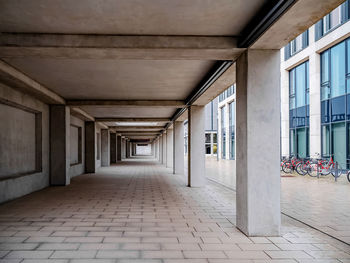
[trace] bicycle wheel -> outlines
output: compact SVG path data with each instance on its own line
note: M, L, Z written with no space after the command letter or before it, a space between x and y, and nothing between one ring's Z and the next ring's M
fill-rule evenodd
M328 167L328 162L327 160L323 160L322 162L321 160L322 165L323 166L319 168L319 171L320 175L325 176L329 174L330 174L330 173L332 169L331 167ZM322 168L323 167L325 168Z
M285 173L292 173L292 166L291 162L285 162L282 166L282 171Z
M337 174L336 167L337 166L333 165L330 167L333 169L330 169L330 173L334 176L332 177L337 177L335 176L340 177L342 174L342 168L338 163L338 172Z
M303 163L299 163L296 167L296 170L299 175L305 176L307 174L307 170L303 168L307 167L305 166L307 165Z
M307 173L308 173L310 177L317 177L317 168L318 164L310 164L307 169Z
M347 178L350 184L350 171L348 171L347 174Z

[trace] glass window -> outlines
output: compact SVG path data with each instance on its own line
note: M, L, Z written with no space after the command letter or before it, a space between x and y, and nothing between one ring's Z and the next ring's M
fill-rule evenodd
M205 146L206 150L206 154L211 154L211 148L210 144L206 144Z
M296 68L296 79L295 83L296 89L296 106L297 108L305 105L306 103L305 98L306 100L306 74L305 63L304 63L297 67Z
M339 96L345 94L345 42L343 42L331 48L331 96L334 97Z
M347 45L347 74L350 74L350 41L349 39L346 41ZM349 90L348 92L350 92Z
M326 51L321 54L321 83L324 83L329 81L329 51Z
M306 158L307 156L307 140L308 142L307 135L307 129L305 128L299 128L301 129L297 129L297 157L300 158Z
M217 135L215 132L213 135L213 143L217 143Z
M338 6L337 8L330 13L330 29L332 29L339 25L340 23L341 25L341 6Z
M330 154L330 134L329 127L328 125L324 125L323 127L322 125L322 156L329 156Z
M290 132L290 155L292 156L296 156L296 142L295 129L291 129Z
M339 163L341 167L346 167L346 135L345 124L343 121L342 123L332 124L332 151L334 155L334 160L338 162Z
M205 143L211 143L211 135L212 134L209 133L205 134Z
M328 123L330 120L330 115L329 104L329 100L326 100L321 102L321 123Z
M345 112L346 106L345 102L346 96L341 96L339 97L338 97L331 99L331 120L332 122L343 121L345 120Z

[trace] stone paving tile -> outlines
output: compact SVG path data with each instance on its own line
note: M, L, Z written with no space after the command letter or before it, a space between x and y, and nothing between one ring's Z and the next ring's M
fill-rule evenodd
M100 169L99 173L79 176L72 179L71 185L66 187L51 187L7 203L0 206L0 263L7 262L29 263L33 262L72 263L76 262L117 263L261 263L269 262L280 263L295 263L300 262L321 263L325 262L350 263L350 247L307 226L286 216L282 216L281 237L247 237L235 228L235 192L214 183L209 183L205 188L199 189L186 187L184 177L174 176L170 170L150 162L135 162L135 161ZM345 221L330 230L347 235L349 230L348 223Z

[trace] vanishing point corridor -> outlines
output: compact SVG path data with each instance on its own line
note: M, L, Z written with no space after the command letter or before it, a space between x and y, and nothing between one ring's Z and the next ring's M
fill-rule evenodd
M151 160L131 159L112 166L100 168L96 174L85 174L74 178L68 187L51 187L0 205L0 262L19 262L23 263L36 262L109 262L182 263L271 262L350 262L349 246L338 241L285 216L282 216L281 237L247 237L235 227L235 192L209 181L205 188L187 188L183 175L173 175L171 170L156 163Z

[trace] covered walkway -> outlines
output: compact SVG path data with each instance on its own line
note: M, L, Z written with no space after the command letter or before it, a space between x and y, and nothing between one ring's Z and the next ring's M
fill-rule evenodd
M277 259L281 262L317 262L322 259L326 262L350 262L349 247L333 239L288 218L282 217L282 237L247 237L235 227L235 193L217 184L210 183L204 188L188 188L183 177L179 175L173 175L171 170L149 160L133 160L101 169L95 174L85 174L74 178L68 187L51 187L7 203L0 206L0 262L91 262L148 262L157 263L178 262L219 262L272 262Z

